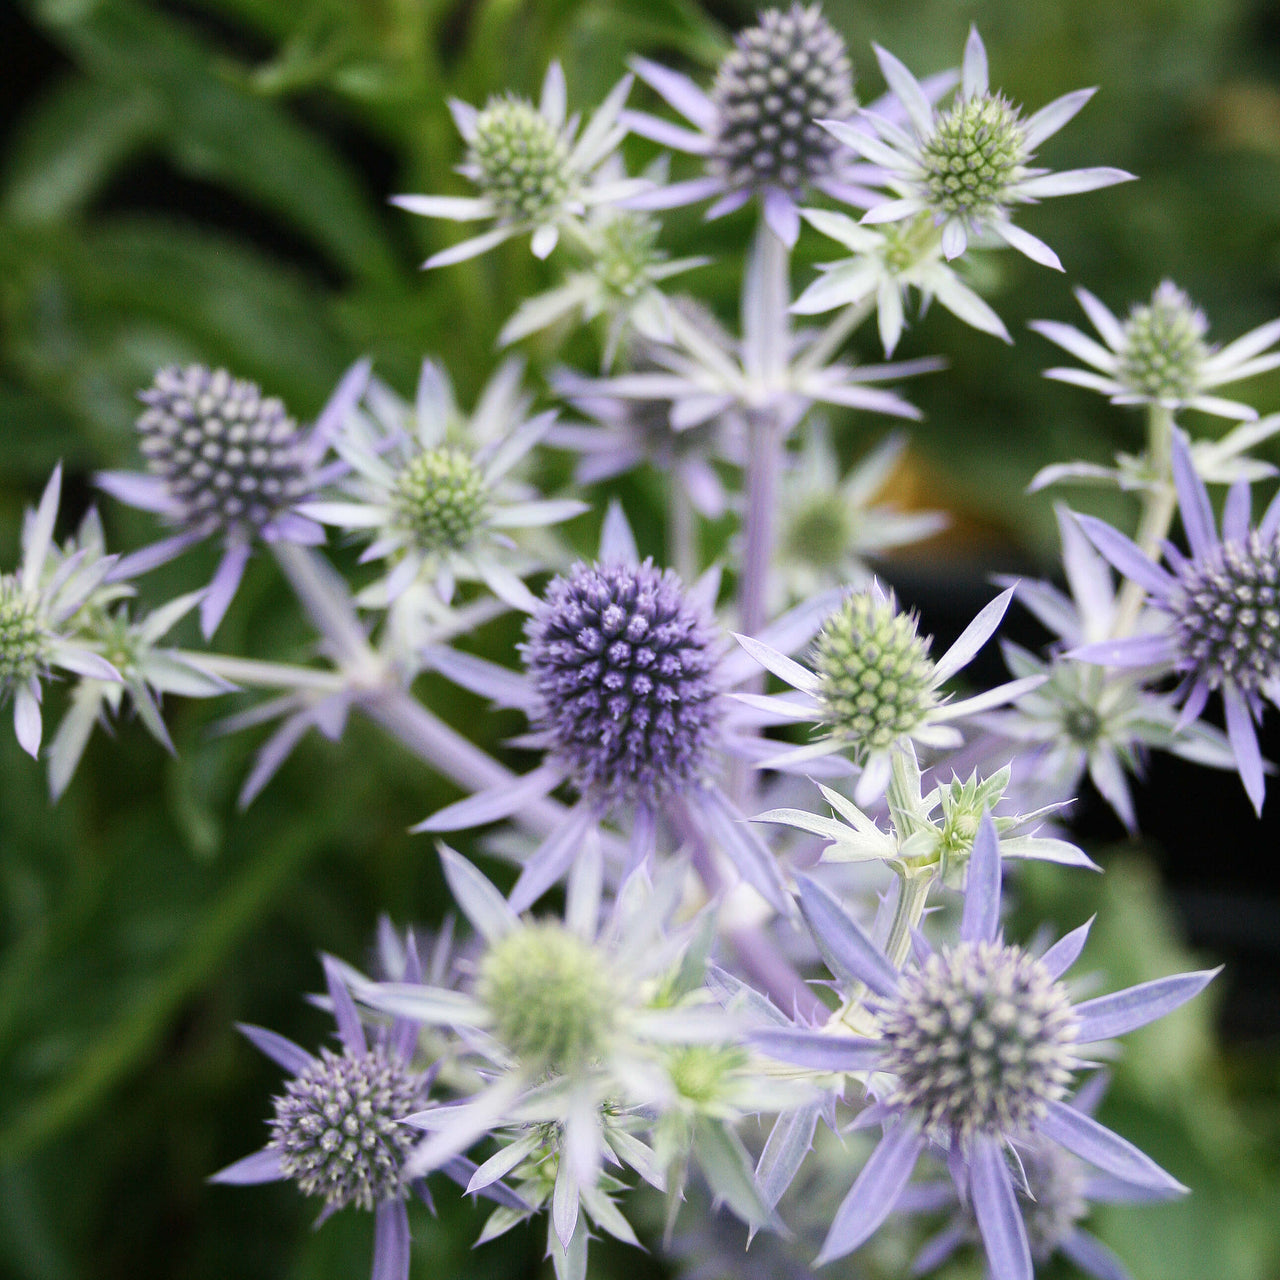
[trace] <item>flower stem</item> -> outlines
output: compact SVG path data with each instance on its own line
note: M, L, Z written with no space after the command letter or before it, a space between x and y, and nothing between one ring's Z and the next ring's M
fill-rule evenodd
M739 621L744 634L756 635L767 620L769 575L773 546L777 477L781 461L784 427L777 394L789 359L790 338L788 316L790 302L789 251L761 219L753 243L744 283L742 313L744 364L760 403L748 409L748 451L744 529L744 551L738 588Z
M1155 560L1159 559L1160 547L1169 532L1177 504L1177 498L1172 476L1172 456L1173 418L1170 409L1152 404L1148 411L1147 471L1152 478L1152 487L1144 491L1139 527L1134 540L1143 553ZM1111 631L1111 638L1122 638L1131 633L1139 617L1146 598L1146 589L1132 580L1127 580L1121 590Z

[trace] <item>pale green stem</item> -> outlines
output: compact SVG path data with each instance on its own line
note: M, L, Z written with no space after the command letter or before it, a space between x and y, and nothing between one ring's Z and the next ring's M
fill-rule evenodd
M696 514L690 501L682 486L674 482L674 477L667 476L667 534L669 563L685 583L691 583L697 578L699 570L699 559Z
M1161 545L1169 533L1177 505L1177 497L1172 475L1172 444L1174 424L1171 410L1152 404L1148 410L1148 435L1145 470L1152 478L1154 487L1144 491L1139 526L1134 541L1143 552L1155 561L1159 559ZM1110 635L1115 640L1131 634L1141 613L1146 597L1146 588L1129 579L1121 590Z
M936 878L936 865L925 868L898 871L899 879L899 890L894 914L884 949L886 957L895 969L901 969L911 951L912 934L919 926L923 916L929 892Z
M176 657L235 684L255 687L293 689L334 693L345 687L346 682L340 673L279 663L262 661L191 651L176 651Z
M876 301L872 295L841 310L822 332L816 340L796 362L796 373L809 373L825 366L837 353L846 340L876 309Z

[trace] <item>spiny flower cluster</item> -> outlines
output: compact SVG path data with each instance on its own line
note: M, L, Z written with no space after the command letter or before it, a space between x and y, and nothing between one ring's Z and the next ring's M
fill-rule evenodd
M492 1013L494 1033L518 1060L541 1065L557 1073L577 1071L602 1054L612 1028L617 986L595 947L554 921L539 921L512 931L492 947L481 964L477 992L479 1000Z
M818 697L831 733L853 747L861 756L883 749L918 727L939 702L932 683L933 669L928 640L919 636L915 615L898 611L894 598L870 591L851 595L823 627L814 644L813 662L819 681Z
M688 602L677 576L648 562L638 565L580 565L548 587L544 604L527 625L526 662L544 709L537 723L581 792L609 804L639 801L654 805L667 793L696 781L706 766L705 756L717 719L714 648L710 629Z
M29 679L40 670L46 647L45 641L33 601L22 590L16 578L11 575L0 575L0 692L6 694L16 685Z
M1272 687L1280 677L1280 545L1274 540L1266 541L1253 529L1243 541L1223 543L1202 560L1179 565L1180 594L1173 620L1173 640L1181 667L1202 672L1211 690L1230 683L1247 695Z
M1180 403L1194 392L1197 376L1208 352L1204 339L1208 326L1204 313L1193 306L1187 295L1170 281L1164 281L1157 288L1150 302L1135 304L1124 323L1124 344L1119 356L1117 378L1141 396L1162 403Z
M963 98L938 114L933 132L921 145L924 182L930 206L944 216L979 221L991 217L1008 197L1008 190L1027 154L1018 110L1003 95L987 93L971 98Z
M183 522L206 531L246 529L255 532L308 492L311 481L302 460L299 428L278 398L264 396L257 384L231 376L225 369L212 370L199 364L184 367L168 366L158 372L152 387L139 394L148 407L137 421L141 449L150 471L160 478L181 508Z
M844 42L815 5L807 8L795 4L788 12L772 9L760 13L758 25L737 34L734 51L721 62L710 96L718 114L718 130L708 167L730 187L762 188L772 185L798 196L817 177L828 176L839 143L816 122L823 119L847 120L855 109L852 68Z
M1034 957L1016 947L982 941L961 944L930 955L919 969L903 976L896 1002L879 1016L879 1030L886 1046L884 1066L898 1081L887 1102L918 1112L927 1128L942 1137L967 1141L975 1132L1021 1132L1045 1114L1047 1104L1065 1096L1076 1064L1073 1048L1078 1025L1067 991Z
M327 1207L335 1210L354 1205L368 1212L381 1202L404 1195L403 1163L416 1139L401 1121L417 1107L418 1083L401 1062L379 1045L366 1052L321 1050L320 1056L286 1084L284 1093L276 1099L269 1148L279 1153L280 1171L306 1194L324 1197Z
M408 461L395 478L391 505L396 519L424 552L457 551L467 546L479 527L485 514L487 493L482 474L472 459L457 448L444 446L424 451Z
M468 149L468 163L475 171L477 184L490 196L502 218L538 223L554 213L571 191L569 148L553 122L524 99L508 95L493 99L476 115Z

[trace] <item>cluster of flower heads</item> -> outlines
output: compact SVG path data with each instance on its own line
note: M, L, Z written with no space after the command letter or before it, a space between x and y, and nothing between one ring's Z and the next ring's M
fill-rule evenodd
M1147 447L1110 467L1061 463L1035 481L1099 480L1139 494L1144 512L1134 541L1095 518L1057 508L1067 586L1009 581L941 655L865 561L941 530L945 517L876 501L907 446L895 432L842 475L843 447L812 408L918 417L894 385L938 362L861 365L840 354L847 336L873 314L886 353L901 339L909 291L1008 341L1005 323L951 265L976 249L1006 247L1058 268L1055 252L1013 220L1022 206L1127 180L1122 170L1033 168L1035 153L1093 94L1073 92L1028 116L990 85L985 47L971 30L959 71L922 80L877 48L888 96L860 108L848 47L816 6L792 5L740 33L706 91L682 73L636 58L633 71L692 127L626 108L629 75L583 125L553 64L537 104L512 94L452 107L474 196L400 196L408 212L494 225L426 262L444 267L529 233L535 255L573 258L560 285L519 305L500 337L504 346L567 322L606 319L602 378L554 370L555 407L536 412L518 358L503 363L467 414L441 366L427 359L411 405L356 363L309 427L253 382L199 364L166 367L140 395L139 472L102 472L101 489L162 518L170 535L130 556L109 555L96 511L64 545L55 540L60 471L24 524L20 568L0 577L0 699L12 699L18 742L38 753L45 686L75 680L48 756L53 795L66 788L95 723L128 705L167 749L162 695L216 697L242 685L275 691L223 723L228 731L278 720L244 787L247 803L311 727L338 739L353 708L366 714L467 792L415 828L442 834L501 824L490 845L520 863L507 895L443 844L444 876L473 936L443 935L428 963L384 922L375 978L326 958L326 990L339 1041L313 1054L257 1026L244 1034L287 1072L263 1149L214 1175L219 1183L291 1180L328 1214L352 1206L375 1215L373 1280L404 1280L411 1261L408 1204L438 1172L491 1204L482 1242L546 1211L548 1250L561 1280L584 1280L593 1232L639 1243L623 1205L640 1182L665 1194L668 1242L685 1196L704 1187L751 1232L786 1233L779 1206L849 1111L870 1143L845 1161L817 1264L853 1253L897 1213L945 1212L915 1270L977 1243L995 1280L1022 1280L1057 1251L1104 1280L1124 1268L1083 1226L1091 1202L1162 1199L1185 1188L1092 1114L1105 1082L1083 1078L1100 1046L1179 1007L1214 976L1192 972L1076 1003L1065 976L1086 946L1087 922L1050 946L1007 944L1000 923L1002 874L1020 858L1098 870L1058 828L1086 777L1130 831L1138 825L1130 782L1153 747L1238 773L1260 811L1267 773L1255 732L1267 702L1280 705L1280 497L1252 524L1250 486L1273 470L1248 452L1280 426L1214 391L1280 365L1278 320L1215 350L1203 315L1168 281L1122 321L1085 289L1076 294L1104 344L1053 320L1032 327L1091 367L1046 374L1147 411ZM161 646L192 610L212 637L258 544L268 547L316 627L324 670ZM574 450L584 486L651 463L670 492L672 570L642 556L620 505L609 504L595 557L575 558L556 529L590 504L539 490L530 459L545 447ZM707 199L714 218L760 197L760 225L745 259L738 333L667 284L701 262L663 253L659 211ZM414 700L413 678L428 669L528 719L515 745L541 759L515 775ZM972 693L956 685L1016 596L1055 636L1043 656L1003 641L1012 681ZM210 585L135 616L133 579L210 537L223 551ZM733 547L738 629L721 619L722 566L703 563L697 517L742 516ZM788 254L806 225L850 251L792 300ZM451 643L508 608L524 613L523 641L505 664ZM665 159L630 179L618 151L628 131L695 158L701 174L668 182ZM331 530L359 545L358 585L349 586L318 552ZM1176 414L1213 413L1240 423L1220 441L1191 440ZM793 957L826 964L832 997L815 995ZM749 1145L747 1119L776 1117L762 1149ZM1232 483L1217 523L1205 483ZM791 316L830 313L824 329L792 329ZM528 914L563 885L562 914ZM958 934L935 910L960 894ZM1199 719L1216 694L1226 733ZM821 196L857 212L800 207ZM1167 540L1179 513L1186 550Z

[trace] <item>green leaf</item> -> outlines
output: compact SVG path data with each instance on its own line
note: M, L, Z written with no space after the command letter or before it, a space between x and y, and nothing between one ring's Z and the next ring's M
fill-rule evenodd
M158 135L161 117L155 97L134 87L76 78L53 88L29 117L15 143L6 188L0 200L5 216L23 224L64 220L79 212L133 153Z

